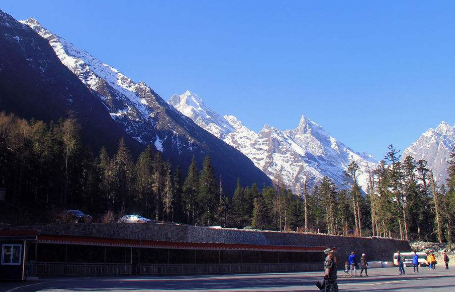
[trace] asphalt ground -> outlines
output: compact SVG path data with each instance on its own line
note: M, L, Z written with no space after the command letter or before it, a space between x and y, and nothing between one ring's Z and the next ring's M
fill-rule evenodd
M83 278L54 278L31 280L24 282L0 282L0 291L5 292L40 291L52 291L56 292L69 291L87 292L92 291L104 291L108 292L121 291L185 291L200 292L205 291L220 292L233 291L237 292L244 291L300 291L319 291L315 284L318 279L322 279L322 272L303 272L298 273L247 274L237 275L178 276L154 277L137 277L131 276L127 277ZM381 268L369 270L369 277L363 277L343 278L344 271L338 271L338 282L340 291L398 291L402 292L413 291L424 291L451 292L455 291L455 269L446 270L441 267L433 272L421 267L419 274L414 274L411 267L406 269L406 275L398 275L398 268Z

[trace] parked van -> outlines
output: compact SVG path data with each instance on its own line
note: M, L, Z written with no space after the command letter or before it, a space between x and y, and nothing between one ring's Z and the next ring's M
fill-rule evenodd
M413 262L414 252L400 252L400 254L406 267L410 266L411 267L413 266ZM422 252L417 252L418 259L420 266L427 266L428 264L426 259L427 257L426 253ZM397 257L398 259L398 254L396 253L394 253L393 258L393 262L395 266L398 266L398 262Z

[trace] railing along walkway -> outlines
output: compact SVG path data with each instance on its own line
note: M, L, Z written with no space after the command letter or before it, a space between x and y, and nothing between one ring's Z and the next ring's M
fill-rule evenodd
M142 264L138 265L138 274L143 275L178 275L201 274L230 274L253 273L264 273L287 272L315 271L323 269L323 263L300 263L278 264L262 264L209 264L177 265L155 264Z
M28 269L28 275L33 276L103 276L132 275L134 270L134 274L145 275L180 275L203 274L227 274L258 273L290 272L313 271L322 270L322 263L298 263L276 264L195 264L140 264L136 265L128 264L87 263L38 262L31 262L27 265Z
M95 264L87 263L81 263L41 262L32 262L28 264L28 274L32 276L87 276L128 275L132 275L132 264L113 264L99 263Z

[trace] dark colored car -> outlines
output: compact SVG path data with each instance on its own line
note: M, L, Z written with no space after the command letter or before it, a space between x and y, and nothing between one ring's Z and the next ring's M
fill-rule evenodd
M84 213L79 210L68 210L64 212L66 212L67 218L69 222L80 223L88 223L92 221L92 216L84 214Z

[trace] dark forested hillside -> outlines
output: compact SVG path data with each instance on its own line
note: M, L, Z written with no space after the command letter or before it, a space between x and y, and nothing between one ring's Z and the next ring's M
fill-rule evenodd
M142 84L138 88L138 94L150 103L152 120L145 121L140 128L143 136L133 131L129 124L122 123L121 118L113 119L111 109L102 94L85 86L76 75L63 65L48 42L28 26L18 22L7 14L0 11L0 110L23 118L57 122L61 118L74 118L80 124L82 139L96 154L104 145L110 154L114 153L118 140L122 137L135 158L148 144L155 148L158 140L164 157L175 166L179 165L183 168L188 168L194 155L200 168L205 156L209 155L217 171L217 175L222 175L227 187L225 191L229 195L233 195L235 183L239 176L243 184L257 183L261 185L271 185L270 179L262 172L245 156L238 151L199 127L190 120L171 108L155 93L149 88ZM140 137L150 137L155 140L142 139Z
M0 11L0 110L16 114L21 117L29 119L34 118L48 122L57 121L61 118L75 117L81 125L83 140L97 152L104 144L112 153L118 140L124 138L128 146L137 154L142 147L137 142L128 137L124 130L112 120L102 104L67 68L63 66L48 43L28 27L16 21L8 15Z

